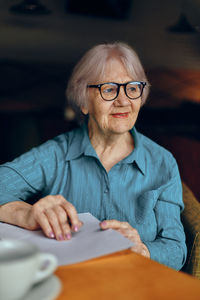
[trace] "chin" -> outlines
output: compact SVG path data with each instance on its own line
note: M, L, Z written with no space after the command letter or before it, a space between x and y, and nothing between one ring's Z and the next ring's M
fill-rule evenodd
M125 125L127 126L112 126L114 127L110 128L110 131L114 133L115 134L122 134L126 133L130 131L134 125L128 125L130 126Z
M135 123L135 120L133 121L134 120L130 121L130 120L127 122L118 122L114 124L112 124L113 131L115 131L120 133L127 132L131 130Z

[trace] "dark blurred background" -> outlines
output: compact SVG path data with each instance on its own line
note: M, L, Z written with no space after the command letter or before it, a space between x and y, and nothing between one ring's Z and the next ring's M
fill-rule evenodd
M200 0L170 0L166 1L154 0L92 0L34 0L0 0L0 136L1 140L0 155L0 163L10 160L33 147L60 133L74 128L78 123L65 99L65 88L73 66L87 49L98 43L118 40L126 42L135 48L141 59L152 87L148 102L142 109L136 126L139 130L171 151L177 160L182 178L193 191L200 202L200 29Z

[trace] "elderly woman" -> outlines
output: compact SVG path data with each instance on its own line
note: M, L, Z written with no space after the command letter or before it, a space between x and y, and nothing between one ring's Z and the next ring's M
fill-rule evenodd
M149 89L149 85L142 66L136 53L128 45L120 43L98 45L87 52L76 66L68 85L67 96L86 117L84 124L79 128L61 135L26 153L12 162L0 166L0 204L0 221L20 226L27 229L34 230L41 228L47 237L62 240L71 239L71 233L79 230L82 225L77 213L90 212L100 220L100 227L104 230L110 228L116 230L135 243L131 250L176 269L180 269L184 264L186 257L185 235L180 219L180 213L183 208L181 184L178 168L175 160L169 152L135 130L135 125L141 106L145 103ZM28 203L29 198L37 200L33 206Z

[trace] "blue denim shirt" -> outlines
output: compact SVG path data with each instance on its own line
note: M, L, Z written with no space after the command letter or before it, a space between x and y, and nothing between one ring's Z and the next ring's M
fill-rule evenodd
M90 142L86 124L81 127L70 132L64 133L17 158L13 161L0 166L0 204L18 200L25 201L31 198L37 199L46 195L61 194L76 207L78 213L85 212L90 212L100 220L109 219L116 219L120 221L125 221L138 230L142 241L148 247L152 259L178 270L183 266L186 256L185 234L180 219L180 213L183 208L182 193L182 187L177 164L172 154L143 135L137 132L135 128L131 130L134 140L135 148L131 154L119 162L107 173Z

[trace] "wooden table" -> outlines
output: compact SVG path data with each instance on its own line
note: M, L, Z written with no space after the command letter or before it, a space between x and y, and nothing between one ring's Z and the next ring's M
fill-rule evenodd
M111 299L159 300L187 300L200 299L200 281L186 274L171 269L151 260L145 258L128 250L115 254L81 263L72 265L59 267L55 273L60 279L63 285L61 293L56 300L79 299L95 300L102 299Z

